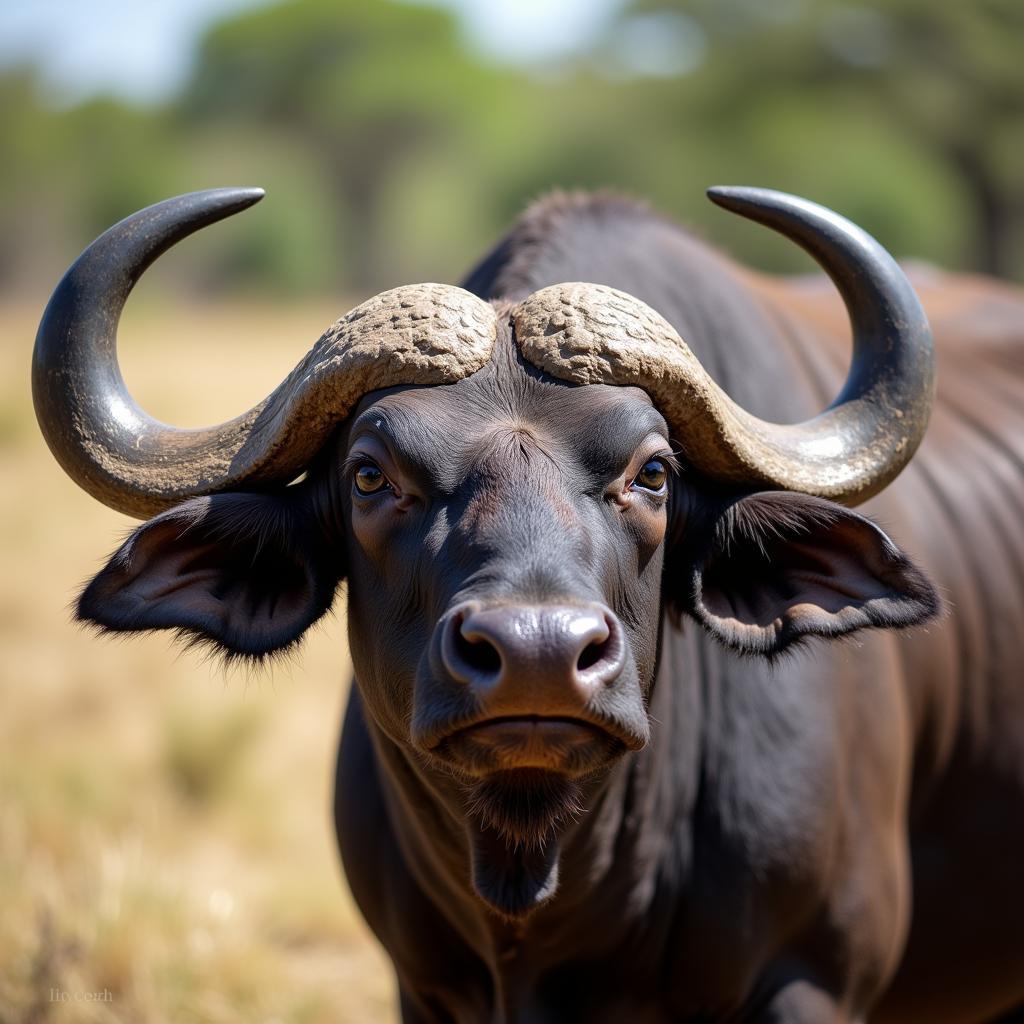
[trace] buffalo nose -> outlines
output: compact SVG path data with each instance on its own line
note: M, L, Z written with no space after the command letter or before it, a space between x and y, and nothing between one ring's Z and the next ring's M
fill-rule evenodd
M576 714L599 689L613 682L622 672L626 653L621 626L611 610L597 603L583 606L504 606L484 608L472 601L453 609L442 626L441 660L452 677L471 686L490 714Z

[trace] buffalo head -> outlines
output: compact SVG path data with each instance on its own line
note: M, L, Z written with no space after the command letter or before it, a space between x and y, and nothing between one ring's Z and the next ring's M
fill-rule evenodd
M516 914L553 891L557 845L546 841L590 799L615 760L648 740L647 699L655 677L663 608L688 616L735 649L772 656L805 637L918 622L936 610L933 588L874 524L845 507L876 493L905 466L925 430L933 389L930 337L922 311L900 270L872 239L834 214L796 198L755 190L716 190L715 201L774 227L806 247L832 276L851 312L855 353L846 386L833 406L812 421L787 426L761 421L733 403L711 380L671 325L642 302L607 287L563 283L514 302L488 303L458 288L425 284L381 293L337 321L268 400L229 423L196 432L166 427L138 410L121 381L114 348L117 319L133 283L159 254L190 232L253 203L258 191L222 190L174 199L128 218L88 248L57 289L40 326L33 372L37 412L51 449L71 476L103 502L148 521L130 537L80 597L79 617L114 631L173 629L236 656L259 658L292 645L330 606L340 579L347 579L350 644L364 712L377 740L392 749L473 835L475 887L496 909ZM538 852L515 885L494 863L516 847Z

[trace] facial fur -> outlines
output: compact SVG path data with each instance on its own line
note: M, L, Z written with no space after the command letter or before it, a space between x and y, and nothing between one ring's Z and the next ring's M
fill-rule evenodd
M654 458L672 462L665 423L644 394L633 389L570 386L549 380L522 363L506 331L490 367L448 388L398 389L373 395L359 407L334 456L342 467L334 500L348 540L350 641L356 673L368 714L393 743L409 748L432 769L458 777L467 814L516 843L539 842L576 813L579 779L605 769L621 754L647 740L646 699L655 671L667 489L636 486L635 479ZM451 754L458 738L487 715L478 693L447 676L438 656L437 630L447 614L467 603L485 608L605 605L620 624L625 657L621 674L582 711L594 735L560 736L553 722L548 746L585 747L576 764L569 754L546 771L503 764L498 740L483 750L463 742L461 758ZM535 710L542 714L551 697L538 691Z

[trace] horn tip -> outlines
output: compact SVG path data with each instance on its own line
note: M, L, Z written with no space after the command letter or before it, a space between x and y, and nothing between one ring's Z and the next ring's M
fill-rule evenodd
M262 200L265 196L265 191L262 187L255 186L251 187L242 187L226 188L221 191L225 199L230 199L241 209L246 208Z
M266 193L260 187L221 187L192 192L177 196L147 208L139 214L159 215L180 223L183 229L174 237L176 241L201 227L243 211L261 200ZM127 218L123 225L133 219Z
M214 214L214 219L220 219L248 208L264 198L265 190L260 187L221 187L189 193L166 201L167 205L179 209L183 208L207 211Z
M747 186L713 186L706 190L707 197L718 206L728 209L734 209L753 202L762 201L774 194L771 190Z

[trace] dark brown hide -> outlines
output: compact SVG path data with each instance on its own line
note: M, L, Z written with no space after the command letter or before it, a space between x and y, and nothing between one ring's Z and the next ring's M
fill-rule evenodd
M289 643L325 608L335 581L347 577L350 639L356 675L339 758L335 817L346 871L358 903L395 964L406 1022L855 1022L979 1024L1024 1004L1024 678L1019 639L1024 617L1024 299L1007 287L920 270L915 279L933 322L939 354L939 396L929 437L901 478L857 513L817 498L714 487L685 464L666 485L661 475L687 440L673 437L645 394L628 388L565 385L522 362L509 327L510 304L547 285L576 280L612 286L642 299L672 323L728 395L756 415L783 424L810 418L834 399L848 363L848 322L830 286L815 279L769 279L744 270L671 224L624 200L558 196L531 209L467 280L468 289L496 302L499 328L490 363L446 387L398 387L366 395L298 487L198 500L145 524L83 595L80 615L109 629L169 628L256 658Z

